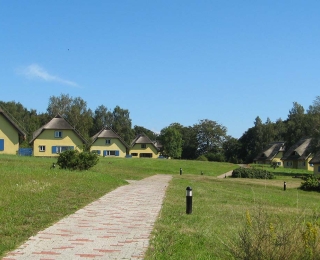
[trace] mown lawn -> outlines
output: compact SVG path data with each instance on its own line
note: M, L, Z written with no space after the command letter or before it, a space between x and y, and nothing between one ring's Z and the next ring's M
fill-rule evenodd
M61 170L57 168L49 169L52 164L57 159L49 158L19 157L18 156L0 155L0 258L6 252L15 248L31 236L67 215L72 213L119 186L127 184L126 179L140 179L155 174L170 174L178 176L182 167L184 175L200 175L201 171L208 176L216 176L237 167L233 164L175 160L101 158L98 164L89 171L82 172Z

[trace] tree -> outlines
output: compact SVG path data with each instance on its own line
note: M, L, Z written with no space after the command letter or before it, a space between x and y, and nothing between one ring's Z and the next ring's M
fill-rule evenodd
M134 135L134 133L131 127L131 120L129 114L130 114L128 110L127 109L123 109L118 106L116 106L113 111L112 116L112 120L111 125L112 129L120 135L124 140L126 143L130 144L133 139Z
M289 112L288 118L286 122L287 126L285 137L286 142L286 146L289 147L291 146L303 137L307 137L311 135L311 127L310 123L312 123L308 119L309 116L305 114L304 107L296 102L293 102L293 107Z
M65 118L84 138L88 139L90 135L90 131L93 126L93 114L91 110L87 108L87 103L82 98L78 97L75 98L71 97L67 94L62 94L58 97L52 96L49 98L49 102L47 110L49 116L53 117L58 114Z
M227 136L226 139L223 144L223 148L225 160L232 163L240 163L241 161L241 159L239 159L238 155L240 151L241 145L238 139L234 138L230 136Z
M194 126L196 130L196 139L198 144L197 151L198 155L201 155L206 153L211 152L215 153L220 152L221 148L226 137L227 128L219 124L215 121L204 119L205 120L200 120L200 122Z
M179 131L173 126L169 126L161 130L160 137L161 142L163 146L163 154L166 156L174 158L179 158L181 157L182 149L182 143L183 145L182 137Z
M107 107L103 106L105 105L99 105L94 112L93 119L93 126L91 130L90 131L90 135L93 136L103 128L107 126L111 126L113 121L113 116L111 111L108 111Z
M186 127L180 124L180 123L174 122L176 123L171 123L169 127L173 127L180 132L183 141L182 148L181 158L184 159L196 159L197 157L197 150L198 146L196 138L196 130L194 127L190 126Z
M60 115L65 118L67 118L70 112L72 103L74 99L67 94L62 94L58 97L54 96L50 96L48 105L47 112L51 118L52 118L59 114Z
M158 134L157 134L154 132L142 126L139 126L135 125L133 129L135 137L136 136L140 134L144 134L151 140L156 140L158 138Z

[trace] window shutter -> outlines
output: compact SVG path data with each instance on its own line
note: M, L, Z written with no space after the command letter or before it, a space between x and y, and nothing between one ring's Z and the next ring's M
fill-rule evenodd
M116 150L115 152L115 156L119 156L119 150Z
M101 153L101 151L99 150L97 150L97 154L100 155Z
M107 151L105 149L103 152L103 156L106 156Z
M0 151L4 151L4 139L0 139Z
M57 153L57 147L56 146L52 146L52 151L53 155L55 153Z

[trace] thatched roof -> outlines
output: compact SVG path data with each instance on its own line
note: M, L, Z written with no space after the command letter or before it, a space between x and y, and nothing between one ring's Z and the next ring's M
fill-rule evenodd
M310 149L311 145L311 142L312 138L311 138L303 137L305 138L301 138L299 141L289 148L281 159L282 160L304 160L310 157L311 155Z
M312 164L320 164L320 152L317 152L310 161L309 163Z
M102 138L119 139L120 142L127 148L129 148L129 145L113 130L110 128L106 127L102 129L96 134L92 137L91 138L92 143L94 143L98 138Z
M70 124L60 115L58 115L53 118L53 119L43 126L35 131L33 134L33 139L29 142L32 143L43 131L48 130L73 130L76 135L81 139L83 143L85 143L87 142Z
M272 142L274 143L270 143L254 160L254 161L263 160L271 160L280 152L285 150L284 142Z
M4 110L0 108L0 114L12 125L23 138L26 138L26 133L15 123L13 118L11 118L7 113L6 114Z
M141 134L137 135L135 139L132 141L131 146L132 147L136 144L152 144L158 151L159 149L160 148L156 146L155 142L151 141L149 137L144 134Z

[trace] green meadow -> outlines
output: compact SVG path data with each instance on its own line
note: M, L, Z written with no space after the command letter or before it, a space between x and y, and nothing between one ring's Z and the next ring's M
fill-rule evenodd
M31 236L67 215L72 213L117 187L127 184L126 180L138 180L154 174L171 174L173 178L168 188L161 212L155 225L145 259L231 259L235 256L231 254L239 244L239 235L245 226L249 214L254 221L263 215L266 223L271 223L281 231L284 226L291 228L297 223L302 225L317 218L319 210L318 202L319 192L305 192L298 189L301 183L301 179L292 177L298 175L311 173L278 168L274 170L269 166L268 170L273 170L278 178L270 180L219 178L216 177L238 167L234 164L209 162L159 159L136 159L100 158L99 163L89 171L79 172L49 168L56 159L50 158L41 158L0 155L0 256L17 247ZM193 214L186 214L186 189L190 185L193 190ZM286 191L282 190L284 182L287 182Z

